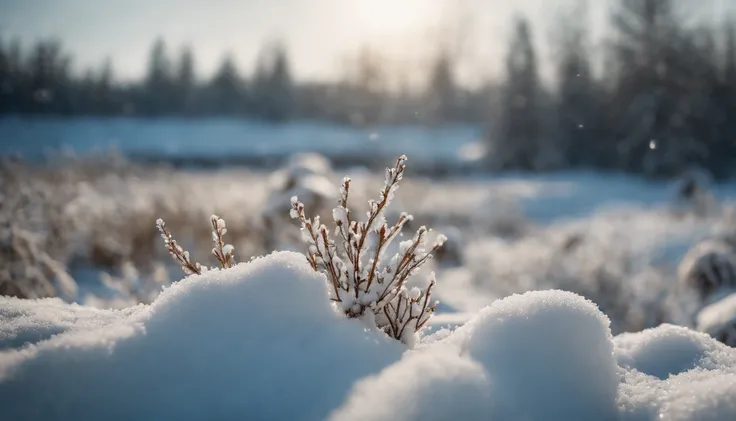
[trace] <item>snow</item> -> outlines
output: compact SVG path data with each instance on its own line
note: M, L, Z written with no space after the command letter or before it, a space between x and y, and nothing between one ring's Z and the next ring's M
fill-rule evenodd
M44 152L61 149L81 153L89 153L114 147L127 156L148 159L162 159L196 163L217 162L248 162L261 164L302 152L317 152L332 158L364 162L366 157L391 160L402 153L410 154L414 163L431 166L436 162L460 165L466 158L462 149L475 144L480 137L480 128L464 126L425 128L414 126L388 126L363 129L316 122L299 121L276 125L261 122L236 119L213 119L198 121L175 119L161 119L153 120L129 118L28 119L18 118L0 118L0 132L7 141L0 142L0 155L21 154L29 158L40 158ZM212 147L212 139L217 139L217 147ZM375 139L371 139L372 132L376 134Z
M670 420L687 421L730 420L736 417L734 382L736 378L731 371L721 369L717 370L693 370L666 380L660 380L635 371L623 371L623 381L619 389L619 397L620 419L626 421Z
M736 350L726 347L706 335L683 328L666 325L634 334L627 334L612 338L607 319L592 303L570 293L558 291L545 291L513 296L496 302L481 311L462 327L426 347L405 356L402 360L377 375L358 382L344 405L333 413L332 420L378 420L387 419L420 420L466 419L543 420L611 419L620 420L727 420L736 417Z
M459 357L449 350L442 352L435 350L435 352L419 352L407 355L399 362L386 369L378 375L359 382L353 389L347 402L332 414L330 421L413 420L436 421L443 420L472 420L493 419L488 416L490 403L493 399L491 383L481 364L467 358Z
M735 351L710 338L736 340L734 300L720 292L707 301L721 300L696 313L704 303L682 293L677 264L691 251L680 271L701 252L692 246L707 238L733 248L736 184L715 184L712 191L722 207L716 214L692 215L673 208L672 184L615 174L564 172L544 175L510 174L423 179L410 172L395 199L396 214L385 215L392 222L402 210L416 215L409 228L426 225L448 236L454 251L427 264L427 271L437 271L438 312L414 350L334 314L321 278L313 273L298 254L277 253L225 271L216 271L176 282L150 304L107 311L50 299L31 301L0 298L0 418L19 419L304 419L504 419L728 420L736 418ZM76 300L101 307L122 306L139 300L124 289L102 293L92 287L103 270L115 278L104 285L138 285L152 297L181 271L175 267L160 281L153 281L148 263L161 264L166 257L152 222L161 214L195 259L206 259L212 246L205 221L213 212L223 216L240 260L263 253L259 218L271 204L276 216L286 220L290 196L325 198L327 218L343 174L353 176L353 203L365 203L361 195L375 196L384 174L330 169L323 155L297 155L276 175L245 169L152 171L86 174L75 162L49 190L74 192L58 198L63 216L78 223L61 226L70 239L69 254L84 257L96 249L122 255L120 265L140 268L133 283L118 267L74 266L64 255L56 256L80 284ZM277 225L286 234L265 249L302 249L296 225ZM330 159L340 155L342 143L331 149L319 142ZM292 189L283 188L287 174L299 174ZM567 289L593 300L607 318L588 300L552 289ZM398 134L382 133L375 142L394 142ZM0 149L25 146L22 136ZM432 149L424 157L455 158ZM184 139L178 156L184 156L190 144ZM693 326L703 333L663 323ZM142 144L132 140L130 154ZM531 290L543 291L498 298Z
M614 333L640 330L658 325L664 321L682 324L690 324L690 309L695 303L677 301L682 298L689 298L681 294L677 282L676 263L694 242L707 235L712 221L696 219L677 219L662 208L650 209L622 209L597 212L587 217L564 220L541 226L517 239L508 239L477 235L475 239L469 239L465 247L463 269L438 274L440 288L436 291L440 300L448 299L458 311L467 311L464 305L477 305L473 295L492 298L530 290L549 289L562 289L578 293L594 300L611 319ZM441 287L446 282L456 286Z
M106 326L121 320L127 315L135 311L135 307L130 308L120 311L105 310L73 304L68 304L57 298L50 298L35 300L28 300L9 297L1 297L0 304L0 350L5 350L11 348L19 348L27 344L34 344L50 338L55 335L68 331L85 331L100 327Z
M620 335L614 338L616 357L621 368L622 382L619 387L618 403L621 420L679 420L684 421L727 420L736 419L736 349L728 347L706 335L679 326L664 325L636 333Z
M736 293L732 293L724 298L702 309L697 316L697 329L710 335L715 338L719 338L723 342L736 347Z
M330 302L326 279L313 271L299 253L277 252L231 268L188 277L165 289L152 304L117 310L100 310L62 303L59 299L27 300L0 298L0 406L9 420L57 419L96 420L136 419L187 420L191 419L400 420L499 419L514 421L593 419L598 420L723 420L736 418L736 351L701 333L670 325L612 337L609 320L592 302L572 293L554 290L530 292L498 300L478 311L461 327L425 336L418 348L410 349L360 321L342 318Z
M377 376L364 380L354 388L346 404L334 413L332 420L367 420L398 419L405 420L482 419L526 420L616 419L617 367L613 355L613 344L607 318L589 301L570 293L559 291L544 291L512 296L496 302L482 310L465 325L437 344L409 355Z
M97 314L81 307L54 308L45 301L28 301L26 310L14 314L22 319L34 311L47 315L34 315L12 330L15 337L48 336L47 325L64 326L65 318L74 317L80 321L77 328L43 341L0 353L0 404L7 419L121 419L241 419L245 414L256 419L322 419L336 406L355 379L376 372L399 358L402 347L382 334L367 330L360 322L343 319L336 314L329 300L324 278L314 273L301 254L282 252L222 271L212 271L200 276L190 276L168 288L149 306L140 306L124 313L100 312L108 317L102 321ZM15 301L1 298L0 309ZM3 331L9 330L5 325L14 321L3 319Z
M665 380L674 375L678 375L691 370L727 366L731 366L736 370L736 355L733 350L722 345L706 335L683 327L665 324L658 327L641 332L618 335L615 339L616 351L616 356L620 365L660 379Z
M609 419L615 411L614 404L617 383L616 364L612 357L613 345L608 319L591 302L571 293L559 291L537 291L506 298L485 309L458 331L461 353L467 352L474 359L481 362L495 383L503 386L506 402L522 417L556 419Z

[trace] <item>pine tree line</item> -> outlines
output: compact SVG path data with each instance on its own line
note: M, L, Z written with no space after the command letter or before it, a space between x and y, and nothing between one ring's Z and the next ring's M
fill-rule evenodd
M177 60L172 60L163 39L156 40L151 50L145 77L137 83L123 84L115 81L112 63L107 59L99 69L89 69L81 75L72 74L71 67L72 58L57 39L41 40L29 51L23 51L18 41L7 43L0 40L0 114L60 115L97 115L108 116L119 115L159 117L164 116L245 116L260 117L271 120L284 120L294 116L295 90L290 71L287 53L283 45L274 42L265 46L258 60L254 77L250 80L241 75L232 56L226 56L215 73L209 80L201 81L197 78L194 51L185 47Z
M145 75L140 81L126 84L116 81L112 61L106 59L100 67L78 74L71 69L72 57L57 39L42 40L25 52L18 40L7 42L0 38L0 114L75 116L134 116L155 117L178 116L192 117L209 116L244 117L278 121L301 118L322 120L359 125L380 123L475 122L483 118L477 105L486 101L483 93L464 89L456 84L452 59L444 53L440 54L430 70L427 92L417 92L407 89L397 91L389 89L389 75L382 57L373 50L363 47L352 60L342 79L334 82L295 83L287 50L281 43L273 42L264 45L249 78L237 65L233 55L226 55L213 75L206 81L197 76L195 55L191 48L183 48L177 59L173 59L163 39L155 40L149 54Z
M505 62L506 79L472 90L457 84L454 51L440 48L426 71L424 88L396 86L396 75L391 75L379 51L363 47L351 60L340 80L320 83L294 82L287 50L281 43L266 44L247 78L231 56L226 56L213 76L205 81L197 76L194 51L186 49L173 61L162 39L152 46L144 79L127 85L116 82L112 62L78 76L71 71L71 57L57 40L44 40L25 52L18 42L0 42L0 114L139 116L220 116L253 118L275 121L306 119L361 125L384 123L412 123L431 124L468 123L486 126L489 169L546 170L564 168L608 168L656 176L677 174L693 166L705 167L719 178L734 174L736 151L736 21L712 25L684 24L693 3L679 0L618 0L611 17L613 30L603 46L592 46L580 7L568 17L556 20L555 58L556 82L551 89L540 82L537 53L532 37L534 29L522 16L514 27ZM592 68L602 57L604 73L596 75Z
M612 17L613 33L602 50L605 56L604 73L596 79L592 71L592 46L587 43L589 36L579 14L560 20L556 65L557 89L550 92L540 85L530 25L522 18L517 21L507 57L507 79L502 88L502 96L491 120L496 123L488 129L489 165L496 169L542 170L557 168L608 168L655 176L672 176L695 167L708 169L717 177L732 176L736 166L736 22L728 21L722 26L684 25L685 17L693 3L672 0L619 0Z

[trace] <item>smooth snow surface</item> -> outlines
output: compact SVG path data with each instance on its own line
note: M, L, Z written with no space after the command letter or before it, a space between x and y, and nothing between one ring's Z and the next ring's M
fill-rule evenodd
M17 420L326 420L464 420L547 421L566 420L699 421L736 419L736 351L703 334L670 325L612 337L609 320L592 302L570 292L551 290L509 296L476 312L464 325L453 331L444 329L425 337L414 351L357 321L341 318L329 301L325 279L311 270L300 253L279 252L229 269L188 277L165 290L153 303L118 311L97 310L50 300L22 301L0 297L0 419Z
M381 333L366 331L361 322L342 319L331 307L323 277L313 272L301 254L283 252L223 271L188 277L164 291L154 302L100 328L88 320L95 314L79 312L77 316L91 327L87 330L80 329L22 349L0 352L0 406L3 420L196 420L208 419L319 420L340 403L355 379L376 372L400 357L402 347ZM59 319L66 317L67 310L49 309L44 301L36 301L37 312L57 313ZM48 321L34 315L36 321L23 327L28 331L42 330ZM1 298L0 308L4 308L10 300Z
M410 354L378 375L363 380L356 385L346 403L333 414L332 421L397 419L404 420L564 420L689 420L736 420L736 351L717 342L706 335L668 325L638 333L611 338L608 319L590 302L569 292L547 291L517 295L498 301L478 314L464 326L438 342Z
M438 344L408 356L379 375L363 381L354 390L346 404L334 414L333 420L446 420L453 414L459 419L539 420L616 420L617 367L613 355L613 343L607 318L590 302L571 293L559 291L545 291L507 297L482 310L464 326Z

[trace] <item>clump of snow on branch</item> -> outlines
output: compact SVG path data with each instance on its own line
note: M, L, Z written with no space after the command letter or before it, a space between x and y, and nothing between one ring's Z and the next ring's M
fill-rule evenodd
M289 215L301 223L303 240L308 244L307 259L314 270L323 272L331 282L331 299L336 302L349 318L359 318L369 321L390 336L411 346L415 344L417 333L425 326L435 310L438 303L431 300L431 293L436 281L432 272L426 288L407 287L407 282L444 242L446 238L440 235L431 246L427 248L428 228L421 226L412 238L399 243L398 252L388 259L386 255L391 244L401 233L404 224L413 219L411 215L403 212L392 226L387 223L385 213L399 187L405 170L406 155L398 158L394 167L386 169L385 181L378 200L369 200L366 221L357 221L347 204L352 180L347 176L341 185L338 206L333 209L332 216L335 227L333 236L317 216L310 218L306 216L304 204L295 196L291 199L292 208Z
M183 249L176 241L168 230L164 221L160 217L156 222L156 226L160 232L169 253L176 262L181 265L181 269L188 275L195 274L199 275L207 271L209 268L191 260L189 252ZM212 215L210 219L212 230L212 238L214 246L212 252L222 268L224 269L232 267L235 263L234 252L234 246L230 244L225 244L223 237L227 230L225 221L216 215Z

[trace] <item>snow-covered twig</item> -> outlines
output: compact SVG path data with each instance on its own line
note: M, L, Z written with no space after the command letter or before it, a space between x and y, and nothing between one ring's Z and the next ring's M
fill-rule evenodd
M384 258L386 251L408 221L413 220L411 215L402 213L393 225L387 224L384 213L394 197L405 170L406 155L398 158L394 167L386 169L385 181L378 200L369 200L369 210L365 221L354 220L348 205L351 178L346 177L341 185L338 206L333 210L334 240L318 216L311 218L306 217L304 205L296 196L291 199L291 217L299 221L302 228L302 236L308 247L307 259L314 270L324 272L331 282L332 300L337 302L349 318L368 318L374 321L376 326L392 337L410 345L414 342L417 332L424 327L438 304L431 301L431 291L435 284L434 273L431 274L429 285L424 289L406 287L407 282L444 242L446 237L440 235L430 249L426 250L427 228L422 225L411 240L400 242L398 252L389 259Z
M224 244L223 237L227 231L225 221L216 215L211 215L212 234L213 242L215 246L212 250L213 254L220 263L222 268L231 268L235 263L233 252L234 252L234 247L230 244Z
M181 265L181 269L188 275L193 274L198 274L198 275L207 270L207 267L201 265L197 262L192 262L189 257L189 252L182 249L178 244L166 227L165 222L160 217L156 222L157 227L160 232L169 253L174 260Z
M210 222L212 229L212 237L214 245L212 253L220 264L223 269L229 268L236 264L234 256L234 247L230 244L226 244L222 238L227 231L225 221L216 215L210 216ZM200 274L208 270L208 268L190 260L189 253L181 248L168 230L163 220L159 218L156 222L156 224L165 242L165 246L174 260L181 265L182 270L187 274Z

